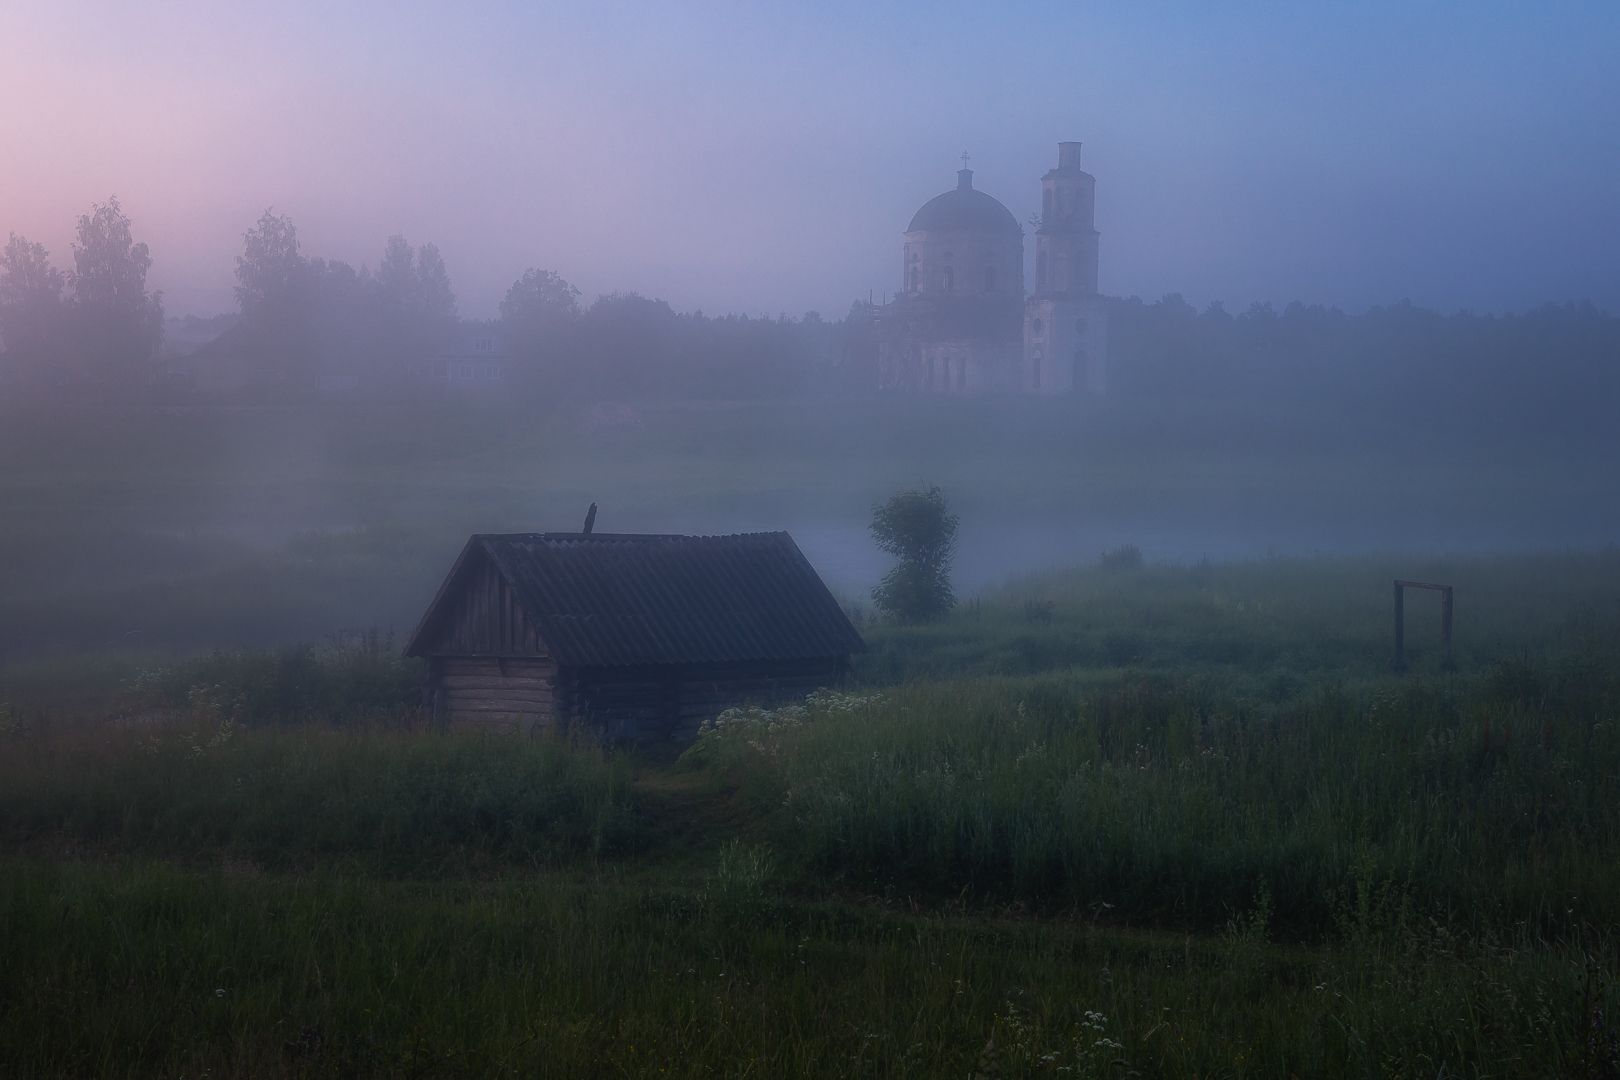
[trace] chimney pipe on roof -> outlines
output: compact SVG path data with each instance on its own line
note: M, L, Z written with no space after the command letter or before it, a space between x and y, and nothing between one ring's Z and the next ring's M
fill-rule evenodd
M1059 159L1058 168L1063 169L1070 168L1079 169L1081 165L1081 150L1082 144L1078 142L1060 142L1058 146L1059 150Z
M582 534L588 535L592 533L597 512L597 504L593 501L589 507L582 529Z

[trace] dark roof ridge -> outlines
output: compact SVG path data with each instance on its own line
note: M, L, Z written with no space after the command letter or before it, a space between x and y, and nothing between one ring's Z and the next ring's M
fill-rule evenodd
M787 531L703 536L673 534L553 533L474 534L467 542L407 647L407 655L422 655L436 617L468 565L479 559L489 560L557 663L580 666L739 662L840 657L864 648L860 635Z

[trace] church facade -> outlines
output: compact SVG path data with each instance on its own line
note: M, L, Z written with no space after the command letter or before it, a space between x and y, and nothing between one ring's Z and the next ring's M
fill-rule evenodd
M959 170L957 187L930 200L914 215L903 237L900 294L876 311L878 378L882 388L937 393L1105 394L1106 390L1106 311L1097 290L1098 234L1094 226L1095 178L1080 167L1080 143L1059 143L1059 161L1042 179L1042 208L1035 230L1035 286L1026 293L1023 228L1002 203L973 186L971 169Z

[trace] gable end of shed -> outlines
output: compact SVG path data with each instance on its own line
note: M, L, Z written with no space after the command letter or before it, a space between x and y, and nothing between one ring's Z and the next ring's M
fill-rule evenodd
M470 543L450 572L407 648L407 655L422 657L447 656L547 656L549 651L513 587L489 553L476 543Z

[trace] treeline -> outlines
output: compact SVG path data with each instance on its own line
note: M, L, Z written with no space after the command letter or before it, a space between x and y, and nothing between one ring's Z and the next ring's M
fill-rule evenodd
M3 377L23 388L42 390L69 387L121 395L149 383L163 330L162 295L147 289L145 280L153 259L146 244L134 241L129 220L114 197L79 218L72 252L73 268L65 273L53 265L44 246L11 233L0 261L0 337L5 345Z
M254 387L307 385L312 378L338 373L375 380L406 376L414 363L444 347L458 328L457 302L444 260L433 242L415 248L401 235L388 238L376 270L303 254L292 219L267 210L244 236L243 252L236 260L236 295L241 317L236 326L202 354L200 364L240 369L240 382Z
M271 382L287 385L321 373L364 376L380 392L431 385L447 373L430 361L480 355L472 342L503 359L502 386L509 394L543 398L688 397L752 397L792 395L823 384L858 381L849 325L865 326L865 318L833 325L813 311L800 319L677 314L666 302L631 292L613 292L583 306L579 290L554 270L528 269L507 290L494 323L465 323L457 319L455 298L442 257L432 243L415 250L403 237L390 237L377 272L301 255L295 225L289 218L267 211L246 235L236 271L242 321L212 361L230 363L232 353L250 353Z
M305 396L331 377L371 395L430 388L449 374L444 360L473 341L502 358L499 382L506 398L557 400L635 397L751 398L876 392L876 332L873 305L857 301L841 319L677 314L664 300L613 292L583 305L580 292L555 270L529 269L505 292L497 322L471 325L461 320L448 268L436 245L389 237L375 269L304 254L293 220L268 210L245 232L235 274L239 316L231 329L182 360L162 356L163 300L145 284L153 258L114 197L80 217L68 272L54 267L45 248L13 233L0 260L0 377L8 395L169 400L207 394ZM1607 424L1620 391L1620 320L1586 303L1544 307L1521 315L1442 314L1403 303L1354 315L1321 306L1257 304L1234 316L1217 303L1199 311L1175 293L1151 304L1134 297L1109 302L1110 394L1117 399L1263 403L1333 419L1374 415L1447 424L1555 416L1571 425Z
M240 319L206 351L206 362L286 381L337 369L366 373L390 372L444 344L457 326L456 305L444 261L432 243L415 249L399 235L388 239L376 271L301 255L292 221L268 212L245 235L235 274ZM162 349L164 322L161 294L146 287L153 256L147 244L134 239L130 220L114 196L79 219L70 272L57 269L44 246L12 233L0 258L0 340L4 346L0 378L18 398L111 398L123 402L163 397L173 386Z
M1109 326L1113 392L1127 399L1193 399L1213 403L1267 403L1306 417L1365 418L1374 415L1405 423L1421 422L1443 429L1469 423L1497 426L1519 421L1529 430L1613 427L1614 403L1620 399L1620 320L1587 302L1544 306L1519 315L1442 314L1406 303L1377 307L1355 316L1333 308L1292 303L1281 310L1260 303L1235 316L1214 303L1200 312L1174 293L1152 304L1134 297L1111 302Z
M71 274L53 268L45 247L13 234L0 263L0 379L25 397L33 393L84 396L111 388L122 401L141 390L160 400L208 395L297 397L315 393L324 378L372 395L427 389L445 377L448 358L465 355L469 341L502 360L501 383L510 393L573 397L671 396L750 397L799 394L811 389L852 390L871 382L862 365L871 329L867 305L855 305L845 320L827 321L814 311L800 318L676 313L664 301L616 291L583 306L579 291L554 270L528 269L507 291L495 323L461 321L449 271L436 245L390 236L375 269L305 254L294 221L268 209L245 234L235 270L238 317L228 330L182 360L162 354L162 299L144 288L152 257L146 244L133 241L130 222L113 198L81 220Z
M666 302L631 293L607 293L583 308L577 291L553 271L530 270L512 286L502 303L500 330L515 362L515 380L554 393L585 398L640 396L723 398L781 397L810 392L856 390L872 384L861 345L869 321L858 307L846 318L835 323L812 311L801 317L706 316L700 311L678 315Z

